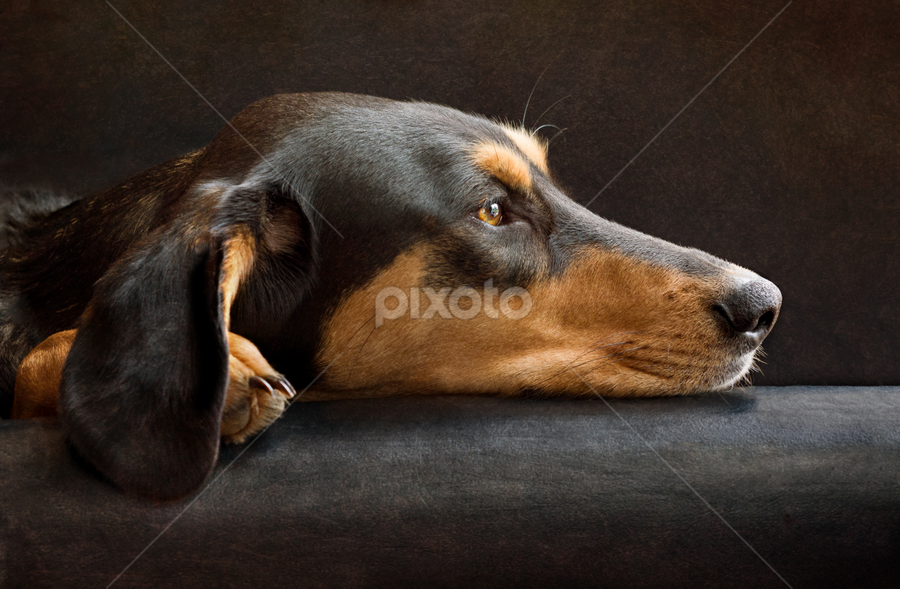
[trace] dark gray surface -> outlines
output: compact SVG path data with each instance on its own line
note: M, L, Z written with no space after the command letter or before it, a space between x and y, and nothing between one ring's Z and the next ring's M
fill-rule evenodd
M664 459L794 588L900 587L900 388L787 387L750 389L700 398L616 401L610 403L634 432L600 400L513 400L449 397L297 404L252 446L224 448L215 480L196 499L159 507L129 499L79 468L64 449L61 430L54 421L0 423L1 580L4 587L107 586L181 511L185 512L116 583L115 587L386 586L785 587L783 583L660 459Z
M770 362L756 384L900 385L900 238L900 168L898 164L900 84L900 4L894 0L795 0L590 207L610 219L683 245L695 246L759 272L782 288L785 302L779 323L766 343ZM255 99L279 92L336 90L431 101L519 122L531 90L545 69L531 99L526 124L551 123L568 130L551 144L550 163L558 180L582 203L591 199L787 5L787 0L670 2L664 0L551 2L440 0L269 0L262 6L241 1L114 0L112 4L223 114L230 118ZM11 1L0 8L0 181L82 191L103 189L157 163L207 144L224 123L105 2L62 3Z

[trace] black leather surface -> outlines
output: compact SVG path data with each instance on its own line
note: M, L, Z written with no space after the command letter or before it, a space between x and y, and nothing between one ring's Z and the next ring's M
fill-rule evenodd
M794 588L900 587L900 388L754 388L699 398L610 402L621 419L600 400L514 400L450 397L298 404L250 446L224 448L217 473L204 492L185 502L159 506L131 500L80 469L64 448L61 429L52 421L0 423L0 584L4 587L106 587L147 547L113 587L317 587L428 586L483 587L782 587L787 586L704 503L704 499Z

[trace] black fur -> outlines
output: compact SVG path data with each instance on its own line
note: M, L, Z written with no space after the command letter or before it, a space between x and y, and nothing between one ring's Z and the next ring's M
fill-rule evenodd
M21 244L28 227L32 226L41 219L75 201L77 197L58 193L48 190L41 190L33 188L17 189L0 187L0 252L12 246Z
M314 376L313 362L323 323L343 295L364 283L405 250L425 240L435 245L424 280L434 286L480 285L493 278L495 286L527 285L540 273L560 273L587 243L703 276L721 271L724 261L645 236L594 216L561 193L546 175L533 167L534 194L517 194L474 165L468 147L484 140L518 149L503 129L486 119L439 106L343 94L279 95L248 106L204 149L161 164L105 192L78 200L33 192L7 196L0 203L0 416L9 417L17 366L30 350L57 331L79 329L66 362L60 396L60 414L75 450L116 484L135 493L164 499L182 496L200 485L216 462L223 401L228 382L228 343L219 299L224 241L238 225L251 231L257 245L253 267L232 307L230 330L251 340L277 369L302 386ZM502 202L507 215L503 227L488 227L473 215L485 197Z
M215 464L219 446L221 414L228 373L228 352L218 293L222 255L218 244L202 243L192 248L168 247L179 240L177 235L164 235L117 263L98 283L67 360L64 376L64 393L60 399L60 416L69 427L69 438L75 450L126 491L159 499L174 499L190 493L202 483Z

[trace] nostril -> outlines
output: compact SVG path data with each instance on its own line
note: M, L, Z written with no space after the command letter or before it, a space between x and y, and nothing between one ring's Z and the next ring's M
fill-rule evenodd
M719 303L714 306L714 311L723 317L731 329L738 333L751 333L762 327L765 321L764 317L770 312L765 313L763 316L757 317L753 313L748 314L743 312L743 309L735 308L726 304Z
M775 320L775 312L772 310L768 310L757 320L756 330L765 329L769 329L774 324Z
M724 318L724 319L734 330L738 331L732 314L727 306L721 303L714 304L713 310L717 313Z
M713 310L723 318L732 331L750 337L760 343L770 330L777 318L781 303L781 293L775 285L765 279L758 279L740 285L725 293L713 306Z

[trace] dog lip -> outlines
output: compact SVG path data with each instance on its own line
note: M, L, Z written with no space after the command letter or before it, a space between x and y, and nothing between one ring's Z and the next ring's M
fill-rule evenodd
M709 391L718 392L731 389L745 377L750 372L753 367L756 355L757 348L739 357L732 360L725 368L716 380L717 384L709 387Z

